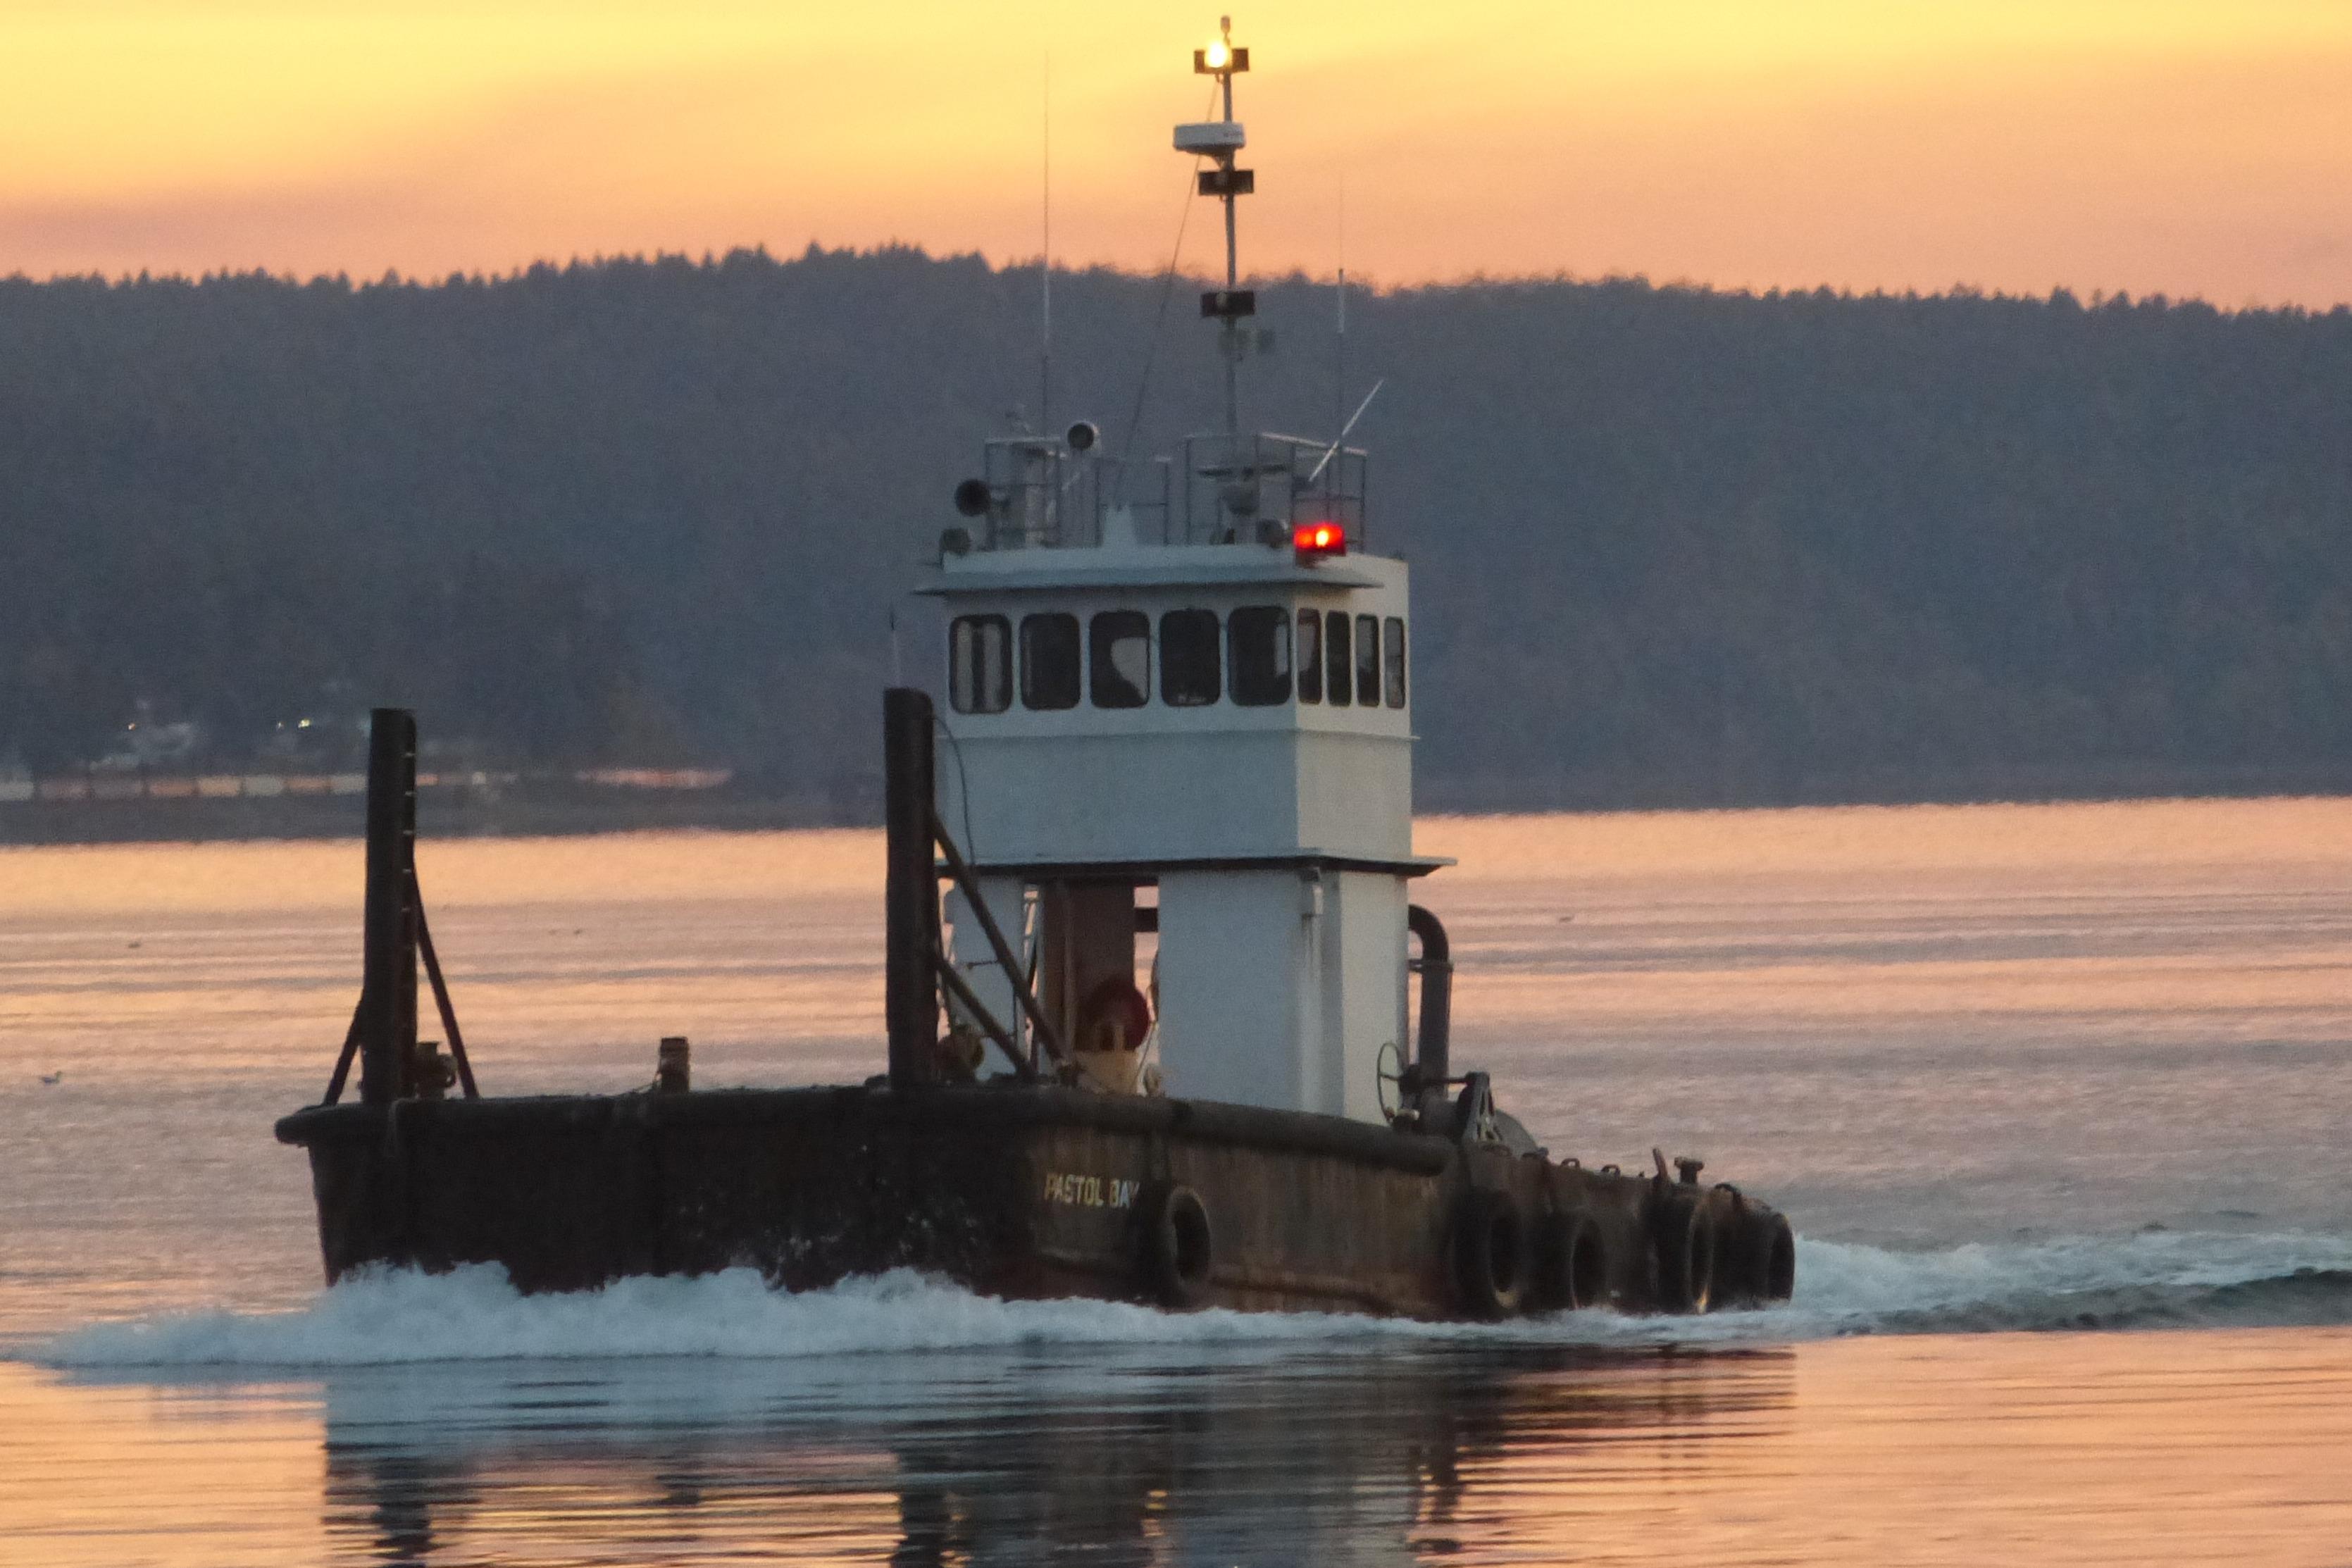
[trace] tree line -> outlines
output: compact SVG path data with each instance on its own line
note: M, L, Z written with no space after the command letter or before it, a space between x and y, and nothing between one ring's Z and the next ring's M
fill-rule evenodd
M1259 322L1275 340L1244 368L1249 423L1317 437L1382 379L1358 437L1370 447L1370 543L1414 562L1421 800L1480 807L2352 787L2352 311L2220 310L2166 300L1728 293L1622 280L1501 280L1354 295L1341 381L1331 289L1297 277L1261 282ZM1094 417L1116 454L1161 449L1217 420L1223 373L1188 282L1093 269L1055 279L1054 408L1042 408L1036 271L898 249L544 265L496 279L0 279L0 763L47 773L100 756L133 715L197 721L215 761L254 754L299 715L335 740L369 704L403 701L484 761L720 763L854 817L873 802L876 694L897 669L927 675L939 657L932 613L906 597L987 437L1014 423Z

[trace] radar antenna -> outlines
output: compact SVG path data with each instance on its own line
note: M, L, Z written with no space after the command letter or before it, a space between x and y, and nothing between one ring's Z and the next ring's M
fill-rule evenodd
M1178 125L1173 135L1176 151L1213 158L1217 167L1198 172L1198 194L1221 199L1223 209L1226 258L1225 288L1202 295L1202 316L1219 321L1225 374L1227 437L1239 438L1238 364L1245 349L1240 322L1255 314L1255 291L1238 289L1236 198L1254 192L1254 171L1236 167L1235 158L1245 144L1244 126L1234 119L1233 76L1249 70L1249 50L1231 44L1231 16L1223 16L1218 39L1193 54L1195 72L1218 78L1223 115L1220 120Z

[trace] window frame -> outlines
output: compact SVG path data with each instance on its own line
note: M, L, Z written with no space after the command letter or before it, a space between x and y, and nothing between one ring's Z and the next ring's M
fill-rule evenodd
M1322 611L1312 607L1302 607L1296 612L1293 647L1293 662L1297 700L1303 704L1321 704L1324 699L1322 620Z
M1097 611L1089 616L1087 628L1087 682L1088 700L1094 708L1108 710L1130 710L1150 705L1153 684L1153 624L1149 613L1139 609L1119 608ZM1117 633L1104 635L1105 623L1129 618L1140 626L1139 637L1144 646L1144 668L1139 680L1134 684L1135 700L1131 701L1107 701L1103 694L1103 677L1106 672L1118 680L1127 680L1114 667L1111 647L1118 641L1126 639Z
M1294 690L1293 611L1287 605L1238 605L1226 614L1226 693L1237 707L1270 707L1288 704ZM1244 617L1251 617L1252 626L1264 619L1278 667L1262 685L1244 686L1244 673L1255 661L1245 656L1241 627Z
M949 640L948 693L951 710L961 714L985 716L1003 713L1011 707L1013 683L1012 627L1008 616L1002 613L987 612L955 616L951 621ZM980 689L985 668L976 664L971 670L971 694L975 700L970 706L960 700L962 640L967 635L973 637L992 629L996 636L999 659L998 678L1003 700L992 706L985 703Z
M1325 699L1329 706L1336 708L1352 706L1352 682L1354 663L1351 613L1343 608L1325 612Z
M1355 696L1360 706L1378 708L1383 681L1381 626L1380 617L1370 614L1358 614L1355 626Z
M1017 629L1019 661L1017 686L1019 699L1024 710L1034 711L1065 711L1077 708L1084 700L1087 674L1085 636L1078 616L1069 611L1038 611L1024 615ZM1033 647L1033 627L1042 630L1046 623L1062 623L1068 627L1068 668L1067 702L1039 701L1037 687L1032 676L1040 662Z
M1386 707L1401 710L1408 705L1408 687L1405 622L1402 616L1391 616L1385 618L1383 632L1383 694Z
M1223 658L1223 626L1217 611L1201 606L1183 606L1162 612L1159 618L1158 686L1161 705L1173 709L1214 706L1224 695L1224 671ZM1204 641L1182 650L1184 662L1205 653L1206 685L1192 684L1180 698L1176 681L1177 674L1202 675L1202 669L1181 670L1177 651L1179 630L1187 641L1201 635L1196 629L1204 619L1207 626Z

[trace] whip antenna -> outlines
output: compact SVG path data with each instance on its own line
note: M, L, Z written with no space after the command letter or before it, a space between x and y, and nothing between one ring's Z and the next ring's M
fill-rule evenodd
M1041 391L1039 429L1052 432L1051 387L1052 333L1051 329L1051 242L1050 161L1051 145L1050 49L1045 54L1041 87L1041 329L1040 359Z
M1337 193L1337 274L1335 297L1335 372L1332 413L1334 429L1340 427L1345 391L1347 365L1347 281L1345 267L1345 188L1343 169L1335 182Z
M1384 379L1376 382L1353 414L1347 421L1303 483L1311 486L1339 451L1343 443L1385 384Z

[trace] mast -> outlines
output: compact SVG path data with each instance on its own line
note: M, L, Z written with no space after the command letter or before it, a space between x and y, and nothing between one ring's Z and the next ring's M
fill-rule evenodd
M1223 210L1226 261L1225 288L1202 294L1202 315L1220 321L1222 352L1225 366L1226 435L1236 442L1239 437L1238 364L1244 351L1240 322L1255 314L1255 292L1238 289L1236 198L1254 192L1254 171L1236 167L1234 159L1246 143L1244 127L1234 117L1234 75L1249 70L1249 49L1232 46L1230 16L1223 16L1218 40L1194 52L1194 72L1217 78L1223 117L1216 121L1182 124L1175 127L1174 144L1178 151L1214 158L1217 167L1199 172L1198 194L1221 199Z

